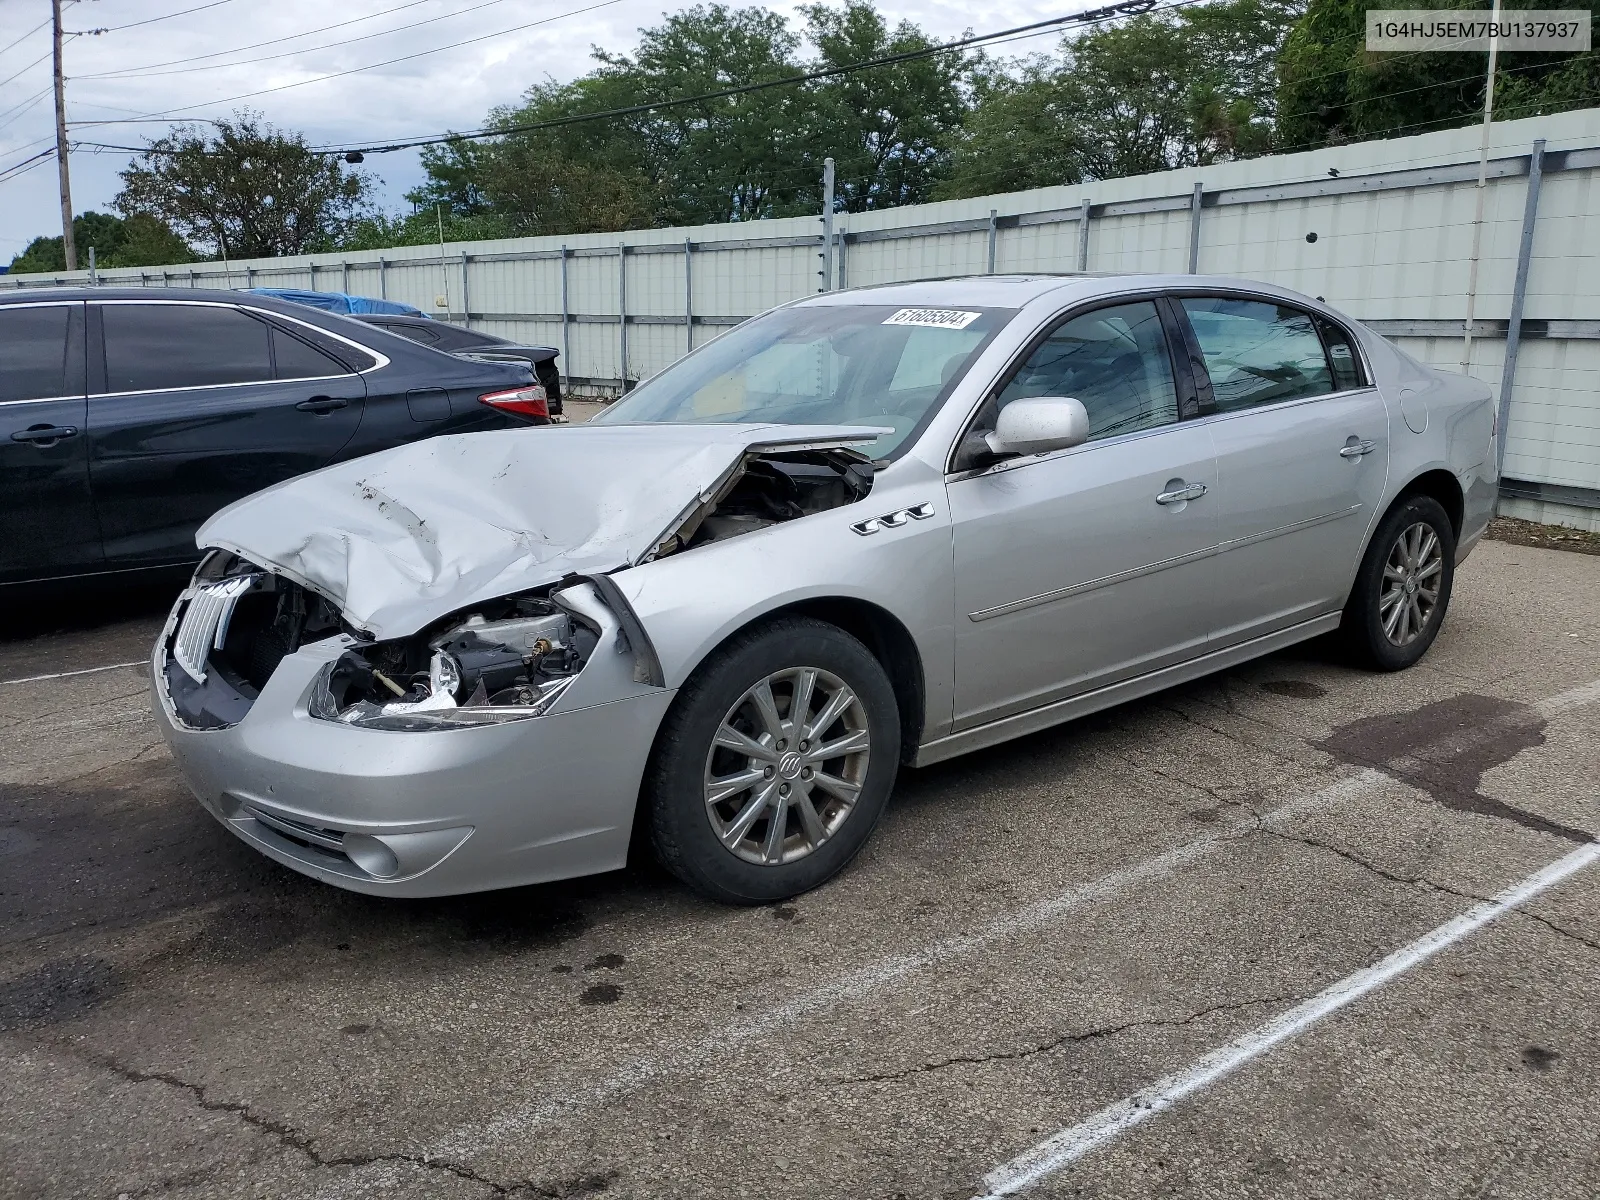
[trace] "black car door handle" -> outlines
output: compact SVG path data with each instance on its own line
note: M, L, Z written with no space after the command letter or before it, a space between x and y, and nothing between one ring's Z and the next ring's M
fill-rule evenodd
M38 425L11 433L11 440L18 442L49 443L78 435L77 427L46 425Z
M317 396L301 402L295 406L299 411L310 412L316 414L324 414L346 407L349 402L343 398L323 396Z

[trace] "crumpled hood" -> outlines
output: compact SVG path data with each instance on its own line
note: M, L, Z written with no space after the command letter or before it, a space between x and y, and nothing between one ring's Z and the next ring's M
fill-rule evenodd
M605 573L640 561L690 508L706 500L749 451L865 444L880 431L846 426L743 425L618 425L503 430L435 437L325 468L263 490L220 510L196 532L199 547L226 549L316 591L340 606L346 621L380 639L409 635L441 616L474 603L550 583L570 574Z

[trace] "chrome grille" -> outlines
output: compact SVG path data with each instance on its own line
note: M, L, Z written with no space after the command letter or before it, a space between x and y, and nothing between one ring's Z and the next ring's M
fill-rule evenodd
M238 576L199 587L191 598L182 618L172 648L172 659L198 684L206 680L208 657L212 649L221 648L227 633L228 624L238 600L255 580L255 576Z

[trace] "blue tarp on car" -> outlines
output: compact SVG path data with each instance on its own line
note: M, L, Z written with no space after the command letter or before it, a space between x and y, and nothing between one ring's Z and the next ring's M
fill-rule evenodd
M395 314L418 316L429 316L416 307L398 302L343 293L273 288L255 288L247 290L287 301L338 313Z

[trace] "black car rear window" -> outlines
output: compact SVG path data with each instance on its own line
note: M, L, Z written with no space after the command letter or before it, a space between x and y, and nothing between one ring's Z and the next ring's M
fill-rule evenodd
M36 307L0 307L0 402L54 398L69 394L67 351L71 308L65 304ZM79 359L81 365L81 340Z
M258 382L273 379L268 325L235 308L191 303L109 303L102 305L107 391L111 393Z

